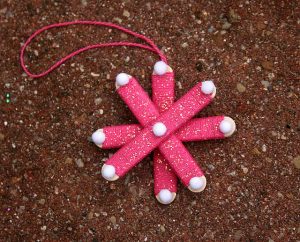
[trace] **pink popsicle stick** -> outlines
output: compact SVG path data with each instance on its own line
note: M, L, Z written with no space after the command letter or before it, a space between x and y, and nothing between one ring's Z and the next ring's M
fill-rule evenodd
M101 148L105 149L118 148L124 145L137 136L138 133L141 132L142 128L141 126L136 124L131 124L133 125L128 125L108 126L103 128L102 131L103 132L105 136L105 140L101 146Z
M224 120L224 116L212 116L214 117L196 118L189 121L175 133L176 137L180 140L184 142L217 139L222 139L226 137L219 129L220 123ZM105 134L105 141L100 148L106 149L115 148L120 148L125 144L138 135L142 128L139 124L131 124L130 125L108 126L102 129Z
M169 109L160 116L153 122L141 131L141 133L128 144L124 146L119 150L109 159L103 167L102 173L105 178L109 180L116 180L119 176L123 176L129 170L139 162L170 135L191 118L199 111L211 102L214 93L208 95L201 92L202 83L199 83L195 86ZM149 97L142 92L138 92L140 86L134 78L130 77L129 82L118 89L118 92L123 99L138 118L142 123L147 122L148 117L144 111L143 113L146 101L148 104L149 113L154 114L155 107L153 105ZM195 172L186 174L185 175L183 167L176 165L176 161L171 161L171 165L173 169L182 180L185 185L196 184L200 184L198 180L194 184L194 178L200 178L203 174L193 159L185 162L185 165ZM153 133L153 124L162 123L168 128L162 137L155 136ZM172 147L169 142L173 142L178 139L174 136L171 141L167 142L163 154L168 157L169 151L172 152ZM134 101L131 106L131 100L143 100L142 104L142 110L140 113L138 106ZM179 149L184 149L184 145L173 144ZM198 177L190 177L197 172ZM182 157L189 158L189 156L182 154ZM206 181L199 181L202 185ZM133 90L135 90L135 95L132 94ZM194 191L198 191L197 189L193 189ZM179 155L181 153L175 153Z
M222 121L223 121L225 117L223 116L211 116L213 117L198 118L192 119L186 123L183 127L176 132L176 136L182 141L184 142L193 141L208 140L215 139L221 139L225 138L225 137L224 133L220 131L220 125Z
M154 191L155 195L159 202L166 204L171 203L175 198L177 190L177 177L169 164L160 151L156 149L153 156ZM162 75L159 75L155 73L152 74L152 99L154 103L157 107L160 113L165 111L173 104L175 96L174 90L175 86L174 79L174 74L171 68L167 67L169 68L168 72Z
M142 126L146 126L157 118L159 117L159 112L155 106L150 99L148 93L146 93L135 78L131 77L130 77L129 81L130 82L125 85L120 87L117 85L117 91L120 96L122 99L127 105L131 111L135 116L139 122Z
M170 165L179 177L185 186L189 187L190 185L190 180L195 177L202 177L205 179L203 175L205 175L204 174L193 158L189 152L182 143L182 142L177 139L174 135L167 139L169 140L163 142L159 147L159 149L162 155L167 158L168 161Z

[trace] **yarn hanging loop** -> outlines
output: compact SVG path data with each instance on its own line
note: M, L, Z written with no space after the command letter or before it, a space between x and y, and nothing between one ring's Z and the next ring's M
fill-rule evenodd
M108 47L116 47L123 46L134 47L144 49L153 52L158 55L163 62L167 63L167 59L165 55L159 49L152 40L143 35L130 30L115 24L108 22L90 21L86 21L78 20L80 21L75 21L59 23L49 25L42 28L33 33L27 40L24 44L21 49L20 58L21 66L25 72L28 76L33 78L37 78L45 76L64 63L71 58L81 53L91 49L101 48ZM58 61L47 69L47 70L37 74L30 72L25 63L24 58L27 46L32 42L32 40L40 34L48 30L55 28L70 26L71 25L90 25L113 28L121 31L125 33L133 36L146 42L148 45L131 42L118 42L102 43L90 45L84 47L72 52Z

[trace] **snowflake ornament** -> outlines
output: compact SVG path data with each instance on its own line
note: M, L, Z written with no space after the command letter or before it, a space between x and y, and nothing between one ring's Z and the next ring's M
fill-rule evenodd
M138 124L105 127L96 131L92 135L92 141L102 149L120 148L111 158L106 161L102 168L102 176L109 181L113 181L123 176L132 168L153 151L154 183L154 193L159 202L166 204L171 203L175 198L177 190L177 176L184 185L194 192L202 192L206 185L206 179L202 171L182 142L224 138L232 135L236 128L233 120L228 117L220 116L192 119L196 114L211 102L216 93L216 89L212 81L206 81L199 83L177 101L174 103L174 72L167 64L167 58L150 38L126 28L109 22L82 20L56 23L43 27L32 34L22 46L20 54L20 64L27 75L32 78L44 77L64 63L75 56L85 51L100 48L125 46L143 49L151 52L159 56L160 60L155 64L152 76L152 85L153 95L152 100L139 84L136 79L125 73L117 74L116 81L117 92L133 113L139 122ZM82 25L104 27L108 27L132 36L147 44L123 41L98 43L86 46L72 52L55 63L46 70L36 74L29 71L25 63L24 55L27 47L34 38L45 31L56 28L65 27L72 25Z
M221 139L231 136L234 132L236 128L235 122L230 117L222 116L218 116L202 118L192 118L212 101L216 93L215 84L211 81L200 82L189 91L182 97L178 101L174 102L174 87L175 87L173 70L163 61L160 61L155 64L152 76L152 101L150 98L134 77L124 73L118 74L116 78L116 84L117 92L138 120L140 124L134 124L106 127L98 130L92 134L92 140L99 147L103 149L120 148L113 156L106 161L102 168L102 175L106 180L113 181L123 176L132 168L153 151L154 183L154 192L158 201L163 204L170 204L175 198L177 190L177 177L181 180L183 184L193 192L199 192L203 191L206 185L206 179L203 172L182 142L206 140L211 139Z

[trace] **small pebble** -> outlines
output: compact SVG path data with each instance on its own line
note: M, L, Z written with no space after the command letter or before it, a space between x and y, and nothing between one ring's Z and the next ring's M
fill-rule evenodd
M115 17L112 19L120 24L122 23L122 19L118 18L119 17Z
M45 199L40 199L38 202L39 204L44 205L45 203Z
M44 226L41 227L41 230L44 231L48 228L44 225Z
M177 84L178 88L181 89L183 88L181 82L178 81Z
M5 14L7 11L8 10L7 7L3 7L5 8L0 9L0 14Z
M131 185L133 186L130 186L129 190L131 194L135 197L136 197L138 193L137 192L137 187L135 185Z
M231 23L238 22L240 21L241 17L236 13L234 9L230 9L228 16L229 14L229 20Z
M146 4L147 10L150 11L151 9L151 3L149 2L147 3Z
M5 138L4 134L0 133L0 141L3 141Z
M187 48L188 47L188 43L184 42L186 43L184 43L180 46L182 46L182 48Z
M163 234L166 230L164 226L162 225L160 225L160 229L162 233L163 231Z
M236 171L233 171L227 174L231 175L229 176L236 176Z
M65 163L68 164L72 164L73 162L73 160L72 159L68 157L67 159L66 157Z
M264 69L267 70L272 70L273 68L273 63L269 61L263 61L261 64Z
M121 39L127 39L128 38L127 34L123 33L121 33Z
M265 80L261 81L261 82L265 89L268 89L270 86L270 82L268 81L263 81Z
M222 26L223 31L224 30L227 30L231 28L232 24L228 22L225 22Z
M94 99L94 101L95 105L97 105L101 104L102 100L103 99L99 97L99 98Z
M243 235L243 231L239 230L237 231L236 231L234 235L234 239L237 241L241 240L241 238L242 238L244 234Z
M91 71L91 76L95 77L99 77L100 75L100 74L92 72Z
M211 164L208 164L207 166L211 171L215 169L215 166Z
M243 171L244 174L247 174L248 172L248 168L242 165L241 167Z
M128 63L130 61L130 57L128 56L125 58L125 62Z
M24 209L25 211L25 206L20 206L18 210L19 213L23 213Z
M260 21L258 21L256 25L256 26L259 31L264 30L267 26L264 22Z
M292 162L298 170L299 168L300 170L300 156L298 156L294 158Z
M284 195L282 193L278 192L277 195L279 198L284 198Z
M54 193L57 195L59 193L59 189L56 187L55 186Z
M236 85L238 91L241 93L242 93L246 91L246 87L242 84L241 83L237 83L237 87Z
M115 216L111 216L109 219L112 224L115 225L116 225L116 223L117 221Z
M79 69L81 72L84 72L84 67L85 66L81 65L80 64Z
M76 159L75 161L77 166L80 168L84 167L84 163L83 163L82 159Z
M81 2L82 6L86 7L88 3L87 4L87 0L81 0Z
M130 17L130 13L126 10L123 11L123 16L129 18Z
M213 33L215 30L216 29L212 26L210 26L208 30L209 33Z
M275 78L275 74L273 73L268 73L268 76L269 80L273 80Z
M256 148L255 147L252 151L253 154L256 155L260 155L262 153Z
M90 221L92 219L94 214L92 213L94 212L89 212L87 217Z

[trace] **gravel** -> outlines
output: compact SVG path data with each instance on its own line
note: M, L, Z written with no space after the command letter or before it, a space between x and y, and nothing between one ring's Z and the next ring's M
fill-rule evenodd
M76 159L75 161L76 165L80 168L83 168L84 167L84 163L83 163L82 159Z
M238 92L242 93L246 91L246 87L241 83L237 83L236 87L238 91Z

